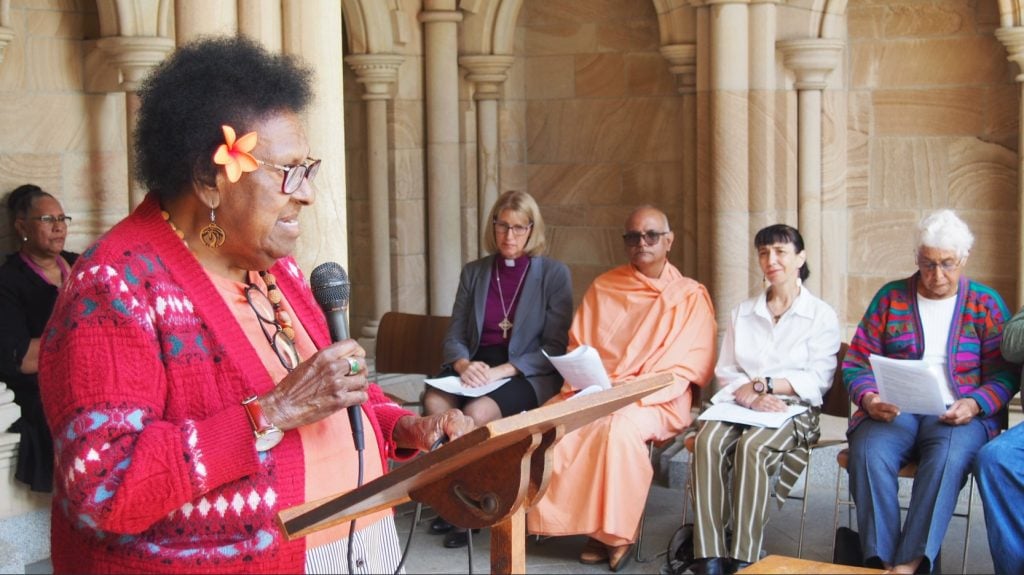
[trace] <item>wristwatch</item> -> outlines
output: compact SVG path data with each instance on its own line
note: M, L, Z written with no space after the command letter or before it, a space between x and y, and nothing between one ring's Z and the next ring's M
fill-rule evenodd
M255 395L242 402L253 428L255 439L255 449L260 452L266 451L276 446L284 438L284 432L271 423L266 416L258 400L258 396Z
M770 375L763 378L757 377L752 381L753 385L752 387L754 392L761 394L773 394L774 388Z

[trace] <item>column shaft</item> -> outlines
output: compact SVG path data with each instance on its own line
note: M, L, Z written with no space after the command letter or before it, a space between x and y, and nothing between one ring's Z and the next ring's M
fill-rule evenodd
M334 0L304 0L283 3L283 51L299 57L316 72L313 87L315 99L306 113L305 124L311 155L324 159L315 183L317 192L315 208L301 212L302 233L296 253L296 260L308 276L317 263L334 261L344 266L348 265L348 241L347 204L343 103L341 5ZM358 293L361 278L353 278L353 293Z
M371 251L373 283L373 316L378 320L387 312L391 310L391 272L388 165L387 112L387 99L370 99L366 101L367 113L367 130L369 203L371 226Z
M822 172L821 151L822 139L821 113L822 91L815 89L802 89L798 95L798 162L799 227L804 238L808 269L814 270L808 281L808 287L814 294L821 294L823 271L821 266L822 258Z
M178 45L180 45L204 35L235 35L238 28L238 20L236 2L221 0L174 0L175 32Z
M499 193L498 176L498 126L497 99L477 99L477 111L478 195L479 231L485 230L487 224L486 219L492 206L496 200ZM482 242L480 242L478 252L481 257L487 254Z
M712 292L719 326L725 327L731 309L749 296L748 272L751 259L749 228L749 143L749 115L748 82L749 60L748 7L745 3L712 4L711 29L711 103L712 107L711 126L712 212L714 220L712 235L713 247Z
M450 315L454 303L462 261L461 252L459 145L457 38L457 24L461 19L461 13L456 11L454 0L426 0L420 16L423 27L425 57L424 76L426 90L427 162L427 201L429 288L430 314Z
M280 0L237 0L237 16L239 33L258 41L267 49L272 52L280 52L282 48L282 10Z

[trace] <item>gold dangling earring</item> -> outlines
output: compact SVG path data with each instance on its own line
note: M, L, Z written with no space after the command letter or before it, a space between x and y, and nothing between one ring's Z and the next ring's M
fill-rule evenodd
M215 223L215 210L211 208L210 215L210 223L202 229L200 235L202 243L206 246L212 248L218 248L224 243L226 236L225 231Z

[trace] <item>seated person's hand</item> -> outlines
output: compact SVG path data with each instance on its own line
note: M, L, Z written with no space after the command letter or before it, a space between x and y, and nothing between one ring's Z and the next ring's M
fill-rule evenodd
M888 403L882 401L877 393L867 393L861 405L867 410L869 416L873 419L885 422L891 422L900 414L900 410L896 405Z
M756 411L767 412L782 412L787 411L788 407L779 397L771 394L764 394L758 393L753 390L753 382L748 382L735 390L734 395L735 401L740 405Z
M410 448L428 452L441 437L447 436L449 440L453 440L467 433L476 427L474 420L457 409L450 409L442 413L423 417L407 416L400 418L396 424L392 435L395 442L400 448Z
M980 406L973 398L962 398L955 401L944 414L939 417L939 420L950 425L964 425L968 423L981 412Z
M491 369L489 365L483 362L475 361L462 360L453 366L460 375L461 379L463 385L469 387L479 387L485 385L491 381L490 373Z

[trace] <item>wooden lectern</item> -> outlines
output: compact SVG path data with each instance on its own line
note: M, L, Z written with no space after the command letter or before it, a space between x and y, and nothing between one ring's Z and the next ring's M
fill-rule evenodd
M292 539L412 500L430 505L444 518L454 524L469 528L491 527L491 573L525 573L525 515L527 507L544 493L550 473L551 448L566 434L592 421L670 384L673 376L661 374L637 379L602 392L558 402L492 422L410 462L359 488L343 494L289 508L279 513L279 520L286 537Z

